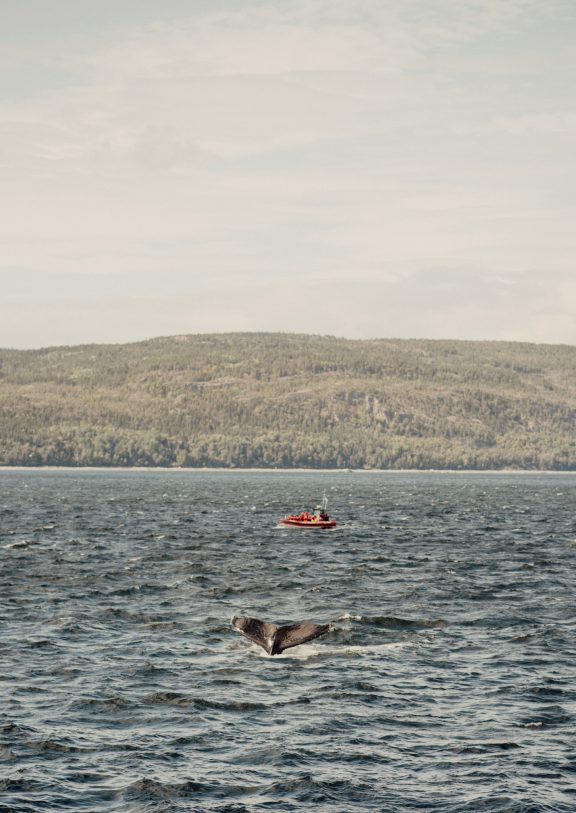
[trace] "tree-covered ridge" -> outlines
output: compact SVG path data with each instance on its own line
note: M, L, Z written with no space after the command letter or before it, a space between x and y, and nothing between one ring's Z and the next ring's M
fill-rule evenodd
M57 347L31 351L0 350L0 465L105 465L430 468L483 468L576 469L576 347L513 343L410 340L349 340L323 336L254 333L178 336L130 344Z

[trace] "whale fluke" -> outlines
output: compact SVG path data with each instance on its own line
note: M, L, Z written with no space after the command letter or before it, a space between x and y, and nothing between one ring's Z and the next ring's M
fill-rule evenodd
M284 650L307 642L327 633L331 629L330 624L318 624L308 621L282 626L265 622L255 618L245 617L233 617L232 626L249 639L264 648L269 655L281 654Z

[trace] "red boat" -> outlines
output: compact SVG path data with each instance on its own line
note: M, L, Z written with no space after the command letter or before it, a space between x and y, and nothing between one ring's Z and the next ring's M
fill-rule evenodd
M311 514L305 511L300 514L288 515L281 519L280 523L286 525L313 528L334 528L337 524L336 520L330 518L327 512L327 498L324 492L322 504L316 507L315 512Z

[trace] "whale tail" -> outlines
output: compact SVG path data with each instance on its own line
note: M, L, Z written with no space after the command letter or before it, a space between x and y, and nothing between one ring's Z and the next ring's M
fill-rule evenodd
M307 642L327 633L331 628L331 624L318 624L308 621L282 626L265 622L255 618L245 617L233 617L232 626L246 637L260 646L270 655L280 654L287 649Z

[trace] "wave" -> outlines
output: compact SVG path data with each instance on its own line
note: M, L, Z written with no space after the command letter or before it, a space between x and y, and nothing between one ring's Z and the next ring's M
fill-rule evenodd
M285 702L280 703L270 702L255 702L235 700L225 701L218 701L205 698L194 697L176 692L166 691L160 691L148 695L143 699L143 703L154 705L163 705L183 707L192 706L197 709L203 709L224 710L237 712L248 711L256 711L265 710L276 705L285 705Z
M26 743L28 748L39 753L72 753L72 752L76 753L84 750L75 746L69 745L47 738L48 739L36 740L30 740Z
M527 715L520 720L519 725L523 728L555 728L573 724L574 716L563 707L559 705L551 705L549 706L544 706L534 710L529 716Z
M53 647L57 648L59 644L55 641L50 639L39 639L35 641L26 641L25 643L28 648L33 649L40 649Z
M101 614L103 618L111 618L129 622L133 624L141 624L154 629L171 631L182 628L184 624L162 615L152 615L148 613L135 612L121 608L111 607L107 607Z
M334 623L342 621L362 621L362 615L354 614L349 612L345 612L334 619Z
M308 806L315 805L337 803L343 805L343 809L349 809L352 804L367 803L372 809L374 805L374 789L373 785L345 778L327 779L320 779L308 773L302 776L285 779L270 784L264 791L265 796L277 798L283 800L288 797Z
M527 791L528 800L523 796L496 795L486 796L482 795L471 801L461 802L459 801L442 808L442 813L573 813L574 807L570 804L564 804L555 800L548 803L537 802Z
M210 793L212 786L206 783L190 780L179 783L161 782L157 780L149 778L142 778L131 783L123 788L116 791L114 795L116 798L127 799L150 800L195 797L199 794L204 793Z
M453 750L458 753L463 754L488 754L522 748L522 744L512 741L502 741L500 742L487 742L467 744L453 747Z
M329 658L384 654L402 650L411 644L407 642L389 642L388 643L357 645L350 644L334 645L317 643L305 644L286 650L279 655L270 656L260 647L256 645L250 645L249 650L251 654L269 661L305 661L313 659L322 659Z
M448 622L443 619L413 619L403 618L391 615L364 615L347 611L332 619L332 623L336 625L342 622L358 622L362 625L387 629L398 630L421 629L440 629L447 626Z
M365 625L388 629L399 630L424 629L435 629L447 627L447 622L442 619L407 619L394 616L363 616L361 619Z
M73 710L97 709L119 709L128 708L135 705L133 702L119 695L113 695L106 697L100 697L82 698L73 702L70 708Z
M0 726L0 734L13 736L14 737L27 737L36 733L35 729L31 727L11 721Z
M38 542L34 540L18 540L15 542L6 544L2 547L7 550L16 549L25 549L33 545L38 544Z
M156 705L187 706L193 705L195 702L194 698L189 697L176 692L165 691L163 692L155 692L146 696L143 700L144 703Z

